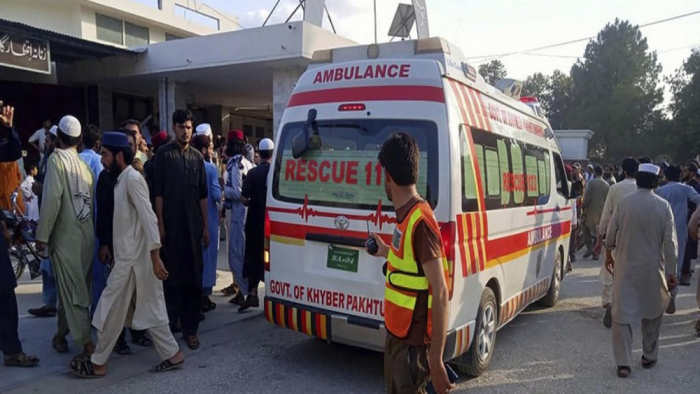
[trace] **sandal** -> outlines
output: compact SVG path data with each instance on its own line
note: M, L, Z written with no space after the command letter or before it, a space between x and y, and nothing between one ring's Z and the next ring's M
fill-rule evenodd
M153 346L153 344L151 340L143 334L139 335L134 335L133 331L132 334L132 343L138 345L136 346L144 347L148 348Z
M196 335L191 335L185 338L187 345L190 349L195 350L199 348L200 347L200 343Z
M97 374L95 371L94 364L89 360L78 360L76 357L70 364L71 371L74 376L81 378L88 379L101 378L105 376L104 374Z
M155 366L150 369L149 370L150 373L160 373L169 371L180 368L184 364L184 360L178 363L173 363L169 360L166 360Z
M627 378L630 376L631 372L631 368L628 366L618 366L617 369L617 376L621 378Z
M655 366L657 362L657 360L649 360L644 356L642 356L641 360L641 364L644 369L649 369Z
M58 336L54 336L52 340L52 347L59 353L66 353L68 350L68 344L65 338L59 338Z
M224 296L231 296L235 294L236 292L236 290L233 284L230 285L222 289L221 292L222 292Z
M113 350L116 354L121 355L129 355L132 353L130 347L125 341L120 343L118 342L115 346Z
M38 365L40 360L35 356L29 356L22 352L14 355L6 355L4 358L4 365L8 367L21 367L25 368L30 367L34 367Z

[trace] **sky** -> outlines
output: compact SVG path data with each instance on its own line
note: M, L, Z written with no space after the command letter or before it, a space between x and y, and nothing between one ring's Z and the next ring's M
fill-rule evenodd
M478 65L484 56L520 51L597 35L604 26L618 18L640 25L700 10L700 1L694 0L439 0L426 0L431 36L440 36L459 47L472 64ZM693 46L700 46L700 14L690 16L641 29L651 50L655 50L663 67L662 75L672 75L689 56ZM583 54L587 41L535 52L538 55L517 55L499 59L505 64L509 77L521 80L536 72L548 74L557 69L568 74L577 57ZM338 34L365 45L374 41L374 23L373 0L326 0L327 7ZM245 28L260 27L277 0L198 0L214 8L239 17L240 25ZM389 41L388 30L399 2L409 4L411 0L377 0L378 42ZM280 4L268 24L283 23L297 5L298 0L281 0ZM331 28L326 18L324 27ZM295 19L301 19L300 11Z

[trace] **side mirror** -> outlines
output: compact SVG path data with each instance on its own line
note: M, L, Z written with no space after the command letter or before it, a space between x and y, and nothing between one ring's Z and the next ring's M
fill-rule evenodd
M575 199L581 197L583 194L583 185L582 181L578 180L571 183L571 186L569 195L569 199Z
M314 109L310 109L307 116L307 119L302 129L302 131L295 136L292 141L292 155L294 159L298 159L304 156L309 149L316 149L320 148L320 139L318 135L316 119L317 115L317 111ZM312 145L312 131L315 138ZM319 138L319 142L315 140Z

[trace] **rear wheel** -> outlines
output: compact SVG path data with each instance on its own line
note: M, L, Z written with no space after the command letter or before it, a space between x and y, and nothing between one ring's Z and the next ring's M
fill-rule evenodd
M478 311L475 328L474 338L468 352L460 356L451 362L459 372L464 373L473 377L478 377L485 371L491 360L495 348L498 323L498 312L496 299L495 295L491 289L487 287L482 294Z
M27 264L26 262L26 258L23 254L21 250L17 250L15 247L10 247L9 250L10 259L12 264L12 268L16 279L19 280L22 275Z
M555 263L549 290L545 297L540 300L540 304L546 307L553 307L557 304L559 295L560 293L563 270L563 259L562 252L559 250L556 254Z

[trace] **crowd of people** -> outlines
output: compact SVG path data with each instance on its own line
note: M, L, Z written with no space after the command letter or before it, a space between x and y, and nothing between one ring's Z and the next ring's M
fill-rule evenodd
M641 323L643 346L642 366L649 369L657 363L659 331L663 314L675 314L679 286L690 286L694 260L698 258L698 238L700 230L700 162L692 159L682 166L665 163L656 166L649 157L629 158L623 160L620 167L588 165L584 172L578 162L566 167L571 181L579 181L585 184L584 194L573 206L574 210L568 269L572 269L576 251L586 247L583 257L597 260L605 248L605 258L600 271L600 277L603 287L601 296L602 306L605 310L603 325L612 329L614 354L619 376L625 378L631 374L630 364L632 337L631 325ZM694 329L700 336L700 311ZM697 301L700 309L700 280Z
M28 310L36 317L57 317L57 330L50 344L59 353L69 352L68 333L80 351L70 362L70 371L80 378L104 377L110 353L131 354L125 326L134 345L155 348L162 361L149 371L163 372L180 367L185 359L173 334L180 333L189 349L197 349L199 324L216 305L210 298L216 284L220 231L228 233L229 264L235 280L223 290L240 312L259 307L258 288L263 278L263 253L266 180L275 145L270 139L262 139L256 151L239 129L229 132L226 140L215 137L209 124L194 125L194 116L187 110L176 110L172 116L173 140L165 130L151 136L150 143L142 133L140 121L127 120L119 130L102 132L95 126L82 127L80 120L67 114L54 126L49 118L29 139L29 147L38 150L39 162L24 162L25 175L21 172L22 148L18 134L13 126L14 108L0 105L0 167L0 208L36 222L35 249L41 257L42 306ZM0 342L6 366L34 367L40 359L24 354L18 338L18 313L14 289L17 285L7 250L12 239L4 213L0 221L3 227L0 261ZM96 328L97 340L93 340L92 327ZM14 205L10 195L19 194Z

